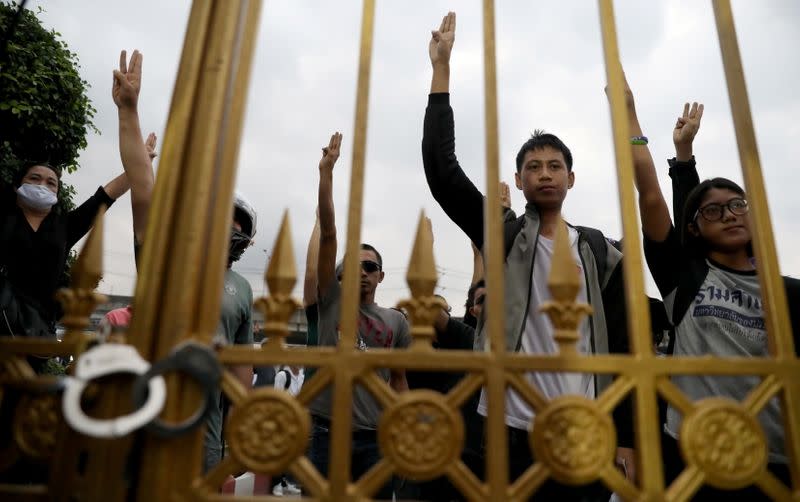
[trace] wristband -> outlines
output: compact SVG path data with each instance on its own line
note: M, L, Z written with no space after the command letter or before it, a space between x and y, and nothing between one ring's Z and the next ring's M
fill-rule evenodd
M635 136L631 137L630 141L632 145L647 145L648 143L648 138L645 136Z

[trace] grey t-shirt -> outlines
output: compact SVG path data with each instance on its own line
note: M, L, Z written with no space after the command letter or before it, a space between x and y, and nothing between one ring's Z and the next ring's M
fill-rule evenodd
M672 319L678 289L683 286L678 279L680 275L675 266L689 266L683 261L674 228L664 243L646 242L648 263L664 299L665 307L675 327L674 356L768 357L768 342L757 273L728 270L706 259L707 272L690 305L681 319ZM672 377L673 383L692 401L713 397L726 397L741 403L761 380L758 376L730 376L686 375ZM778 398L772 398L757 416L766 436L769 453L769 462L786 463L783 423ZM667 411L666 432L677 439L683 418L678 410L669 405Z
M406 319L400 312L374 304L366 305L361 304L359 310L357 348L365 351L371 348L403 348L408 346L411 340ZM319 310L319 318L318 333L320 346L336 346L339 340L339 321L341 306L341 285L335 280L325 293L320 295L318 304ZM376 429L381 412L381 408L370 392L358 384L353 391L353 428L358 429ZM320 393L310 406L312 413L327 418L331 417L332 394L330 386ZM385 380L389 380L389 369L377 369L378 374Z
M251 286L240 274L228 269L225 274L220 319L214 338L214 342L225 345L240 344L253 344L252 320L252 310L253 296ZM212 405L205 436L205 447L209 450L222 450L222 412L220 404L221 394L217 396L217 403Z

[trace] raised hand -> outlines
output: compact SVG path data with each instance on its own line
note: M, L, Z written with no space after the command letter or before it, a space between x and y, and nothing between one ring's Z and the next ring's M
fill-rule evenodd
M511 199L509 185L504 182L500 182L500 197L501 205L506 208L511 208Z
M635 113L635 101L634 96L631 89L629 85L625 74L623 69L622 73L623 77L623 88L625 99L627 109L629 113ZM606 85L605 90L606 95L610 100L608 84Z
M145 146L148 154L148 156L151 161L158 155L155 150L157 142L157 136L152 131L148 136L145 142Z
M114 78L112 90L112 96L115 103L120 109L126 108L135 110L138 104L138 97L141 86L142 54L137 50L134 51L128 65L127 58L127 53L123 50L120 55L120 59L119 70L114 70L113 74Z
M690 108L690 103L685 103L683 113L678 119L673 132L673 141L677 148L682 145L691 145L699 129L704 109L704 105L693 102Z
M336 132L331 137L328 146L322 148L322 157L319 163L319 170L332 170L339 157L342 139L342 133Z
M451 53L455 38L456 20L456 14L453 12L449 12L443 19L439 29L432 31L432 37L429 46L429 53L432 65L442 64L443 65L449 64Z

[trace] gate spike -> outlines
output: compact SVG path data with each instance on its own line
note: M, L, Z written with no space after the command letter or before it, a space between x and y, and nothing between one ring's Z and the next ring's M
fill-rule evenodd
M291 294L297 279L297 275L290 228L288 218L288 210L286 210L283 215L280 228L267 269L265 273L265 279L271 295L281 294L286 295Z
M56 294L56 298L62 305L64 312L62 323L66 329L64 340L68 342L85 342L86 338L83 332L90 324L90 316L97 306L108 301L107 297L94 291L102 277L103 267L103 240L105 207L101 207L96 216L93 226L81 251L71 271L71 287L59 290ZM77 353L81 352L84 347L78 346Z
M264 333L268 341L262 345L262 349L278 349L285 344L284 340L289 334L288 324L293 313L303 305L291 296L297 278L295 261L287 209L283 216L279 232L264 277L268 287L269 295L255 300L254 307L262 312L265 320Z
M409 286L414 297L429 296L433 295L437 280L437 275L433 251L433 235L430 221L425 215L424 210L421 211L414 245L406 277Z
M572 255L568 232L566 223L560 223L557 228L554 245L551 269L547 284L554 300L561 302L574 302L577 296L580 286L579 270L575 261Z
M556 231L550 275L548 279L548 287L553 298L541 305L540 310L548 315L553 325L554 331L554 337L562 353L575 353L577 342L579 338L578 327L582 317L592 313L593 309L590 305L576 302L581 283L578 266L572 255L566 222L561 222Z
M397 307L408 313L413 341L411 350L432 350L432 341L435 335L433 324L440 310L446 306L445 301L433 295L438 280L433 251L433 235L430 221L425 215L424 211L421 211L414 245L409 263L406 279L412 294L412 298L404 300L398 303Z

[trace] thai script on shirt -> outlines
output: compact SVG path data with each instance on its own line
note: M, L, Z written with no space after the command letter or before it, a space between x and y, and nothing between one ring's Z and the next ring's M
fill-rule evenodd
M762 311L761 299L751 295L739 289L728 290L727 288L723 289L712 285L698 290L695 300L695 304L702 304L706 299L711 300L721 300L740 307L752 308L758 311Z

